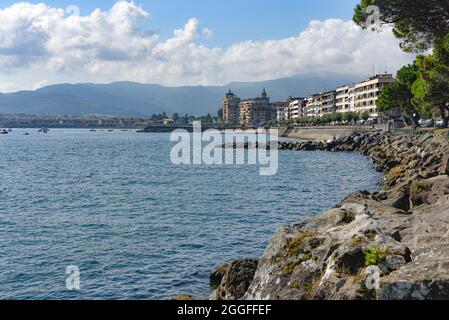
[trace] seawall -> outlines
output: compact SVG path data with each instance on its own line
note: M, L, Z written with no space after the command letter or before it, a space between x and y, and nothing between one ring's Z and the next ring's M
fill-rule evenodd
M282 135L285 137L294 138L303 140L307 140L326 141L331 140L335 138L338 139L343 138L350 135L354 133L357 129L356 127L304 127L302 128L293 128L283 131Z
M447 135L435 135L431 132L416 136L401 134L392 135L388 133L370 132L353 134L344 138L329 142L279 143L279 149L318 151L348 151L357 152L371 157L377 170L385 172L384 191L372 193L364 191L353 193L333 208L319 215L280 228L271 240L264 254L257 263L238 260L221 269L219 285L212 295L212 299L278 300L377 299L400 300L449 299L449 139Z

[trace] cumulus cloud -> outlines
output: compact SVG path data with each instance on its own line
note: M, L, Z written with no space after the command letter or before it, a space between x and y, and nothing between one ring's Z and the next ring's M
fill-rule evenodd
M16 85L16 84L8 82L0 82L0 93L4 92L8 92L15 91L19 89Z
M350 74L357 76L369 74L373 65L384 65L387 61L392 71L409 62L412 58L400 51L397 41L389 30L379 33L363 31L352 22L335 19L310 22L306 30L291 38L265 41L248 41L236 43L228 48L215 48L201 44L214 34L210 29L200 27L198 19L192 18L181 28L175 30L172 38L161 40L158 34L138 27L140 20L149 19L149 13L133 2L119 1L108 11L97 9L85 16L67 15L64 9L54 8L44 4L17 3L0 11L0 74L33 72L37 75L38 70L56 74L61 78L68 76L84 81L108 82L122 80L145 82L155 82L168 85L193 84L223 84L230 81L248 81L270 79L289 76L300 73L317 73L328 72Z

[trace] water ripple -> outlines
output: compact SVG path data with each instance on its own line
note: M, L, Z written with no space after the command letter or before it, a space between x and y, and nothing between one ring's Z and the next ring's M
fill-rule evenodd
M139 135L133 132L90 132L86 130L53 130L47 135L38 135L35 131L29 136L23 136L20 129L0 138L0 167L1 177L0 202L0 299L163 299L180 294L191 294L197 297L208 297L208 273L219 264L237 258L260 256L273 232L284 223L292 223L330 207L345 197L349 192L361 189L377 189L380 175L374 171L370 160L356 154L315 152L280 152L279 174L273 177L261 177L256 166L174 166L169 162L170 143L168 134ZM65 289L65 270L68 265L78 265L81 273L81 292L71 292Z

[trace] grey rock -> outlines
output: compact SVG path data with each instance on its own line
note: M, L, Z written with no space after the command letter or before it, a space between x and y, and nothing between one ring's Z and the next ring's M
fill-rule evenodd
M319 215L280 228L271 240L254 273L249 271L242 277L237 269L233 272L227 271L216 294L217 298L257 300L274 299L449 299L449 144L446 138L429 133L419 136L373 132L365 132L326 143L300 143L299 150L355 151L371 157L377 169L386 172L384 191L375 193L357 192L350 195L335 207ZM368 265L376 265L380 271L380 287L374 291L366 288L366 274ZM288 143L282 147L288 149L292 144ZM250 264L250 271L257 264Z
M228 270L230 266L229 264L223 264L213 271L210 275L210 285L213 289L217 289L219 287L224 276Z
M226 272L222 278L221 282L216 292L216 298L219 300L237 300L242 298L247 290L253 279L256 270L258 265L258 260L250 259L244 259L232 262Z

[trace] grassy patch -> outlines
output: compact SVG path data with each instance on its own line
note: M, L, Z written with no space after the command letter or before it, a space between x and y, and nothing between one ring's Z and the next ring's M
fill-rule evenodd
M298 266L304 262L312 259L315 261L318 259L309 252L305 252L306 239L312 238L316 235L312 232L308 231L303 231L299 233L294 237L288 240L286 245L284 249L285 251L284 255L279 258L286 259L284 258L299 257L288 264L284 269L285 273L291 275L297 266Z
M299 259L292 262L287 265L284 270L288 275L291 275L297 266L298 266L304 262L309 260L313 258L311 254L310 253L306 253L308 254L305 254L300 258Z
M416 181L412 183L412 185L411 189L412 193L417 194L418 194L424 191L425 187L423 183L419 181Z
M366 279L366 275L362 269L358 274L354 276L352 280L353 284L363 284L363 283Z
M356 217L355 213L345 210L343 210L340 214L340 221L339 219L338 225L344 225L352 223L356 218Z
M301 289L301 287L298 281L294 281L291 286L293 289L297 289L297 290Z
M365 265L366 267L374 265L378 265L382 262L386 260L385 259L387 255L387 248L369 247L364 251L365 255Z
M406 167L404 166L396 166L389 171L387 175L388 180L392 180L398 176L402 174L406 171Z
M309 231L304 231L302 232L301 232L293 238L288 240L285 248L286 256L291 257L291 256L295 256L303 253L304 248L304 244L303 241L308 238L314 237L314 233L313 233Z

